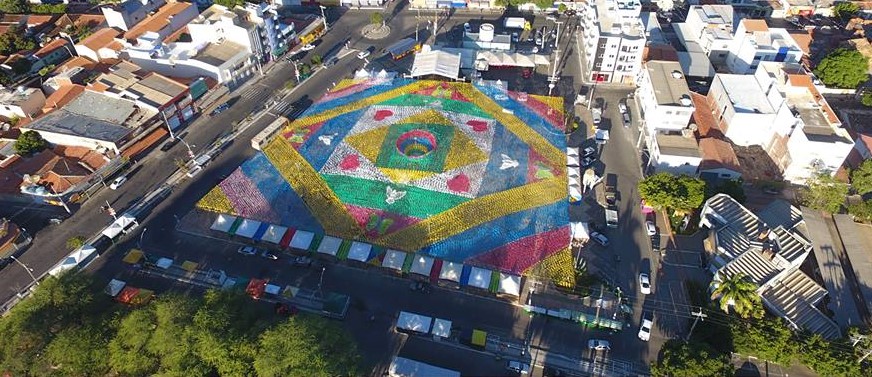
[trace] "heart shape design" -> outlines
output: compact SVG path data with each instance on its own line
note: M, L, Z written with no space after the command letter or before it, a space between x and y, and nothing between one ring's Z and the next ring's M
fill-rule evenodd
M377 110L374 116L374 120L379 121L381 121L393 115L393 112L389 110Z
M470 188L470 181L468 177L464 174L460 174L447 181L447 185L450 190L456 192L468 192Z
M339 166L342 170L346 171L353 170L357 169L360 165L359 159L357 155L347 155L341 162Z
M476 132L483 132L487 130L488 126L486 122L478 120L471 120L466 123Z

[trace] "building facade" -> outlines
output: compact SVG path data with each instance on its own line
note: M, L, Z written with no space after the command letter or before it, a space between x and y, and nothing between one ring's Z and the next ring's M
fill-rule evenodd
M642 56L646 44L645 29L640 19L641 3L636 0L597 0L584 4L581 11L583 50L586 80L596 82L634 84L640 70L642 62Z

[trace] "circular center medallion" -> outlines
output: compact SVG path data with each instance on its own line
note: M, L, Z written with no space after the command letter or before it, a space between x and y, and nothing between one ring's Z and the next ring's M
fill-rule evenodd
M436 138L428 131L418 129L406 132L399 136L396 142L396 146L398 151L405 156L411 158L420 158L429 154L435 150L437 146Z

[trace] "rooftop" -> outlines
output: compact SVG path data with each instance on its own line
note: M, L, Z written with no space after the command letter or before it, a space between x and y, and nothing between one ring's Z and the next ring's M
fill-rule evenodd
M196 7L192 3L180 2L170 2L161 7L158 11L141 21L131 28L124 34L123 38L129 40L134 40L140 36L148 32L158 32L166 27L170 25L171 19L191 7Z
M699 166L699 170L728 169L736 172L741 173L739 161L730 143L721 139L713 138L703 138L698 141L700 153L702 160Z
M129 128L110 123L105 121L74 113L64 108L52 112L37 119L27 126L28 129L55 133L109 142L115 143L121 141L133 131Z
M710 78L715 76L716 72L709 58L705 53L700 51L686 52L682 51L677 53L678 60L685 75L690 77L701 78Z
M681 65L675 61L650 61L646 63L646 69L650 78L658 105L677 106L692 107L692 101L690 97L690 91L684 76Z
M37 51L36 50L35 55L39 57L44 57L59 49L69 49L68 52L72 50L71 47L73 46L66 47L69 43L69 41L63 38L59 38L52 41L48 43Z
M73 113L94 118L117 125L122 125L126 123L137 110L134 103L129 100L110 97L90 90L85 90L82 94L64 106L64 110Z
M742 22L747 32L768 32L769 28L765 20L755 19L743 19Z
M41 95L41 89L33 88L23 87L19 89L14 89L0 88L0 104L11 106L16 106L23 102L27 100L34 94L39 91Z
M86 38L80 41L79 44L84 46L93 51L97 51L103 48L109 48L118 51L122 49L122 44L115 39L121 35L121 31L114 28L104 28L98 30Z
M765 94L760 87L755 77L751 75L725 74L716 74L715 80L720 81L723 86L725 91L734 107L737 113L745 113L774 114L775 112Z
M56 109L61 108L84 92L85 88L80 85L72 84L70 85L61 85L56 91L46 98L46 102L43 108L43 112L47 113Z
M157 73L152 73L143 78L126 90L135 95L139 96L138 100L147 103L152 106L157 107L161 107L169 103L175 98L182 94L188 88L176 82Z
M733 7L731 5L713 4L711 5L695 5L691 6L689 12L695 13L703 23L711 25L728 25L732 26L735 20L734 17Z
M680 135L656 134L655 138L660 151L660 155L678 156L687 157L701 157L698 144L695 138L691 137L684 137Z
M692 114L691 123L697 124L697 134L699 138L706 138L710 137L721 138L724 136L723 132L719 127L712 110L708 103L708 98L698 93L692 92L691 97L694 103L694 113Z
M236 43L225 40L219 44L211 43L193 57L195 59L214 66L219 66L231 60L238 55L247 51L245 47Z
M457 79L459 75L461 63L461 55L455 54L436 50L438 51L433 51L421 52L415 55L414 63L410 74L414 77L436 75L453 79Z

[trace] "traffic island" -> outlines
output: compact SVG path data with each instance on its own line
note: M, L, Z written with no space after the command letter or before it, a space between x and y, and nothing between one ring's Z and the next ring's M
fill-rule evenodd
M371 40L376 40L383 39L389 36L391 32L391 28L389 26L380 24L370 24L365 26L361 29L361 33L363 37Z

